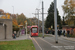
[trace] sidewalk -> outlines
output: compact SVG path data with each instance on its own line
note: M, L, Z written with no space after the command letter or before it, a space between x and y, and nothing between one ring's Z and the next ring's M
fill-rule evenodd
M20 40L24 40L29 38L29 36L28 34L26 39L26 35L21 35L18 37L16 37L16 39L11 38L13 39L4 39L0 40L1 41L11 41Z
M66 40L75 41L75 38L68 37L64 37L62 34L60 37L66 39ZM56 36L51 34L49 34L54 37Z
M68 37L60 36L63 38L71 41L75 41L75 38Z

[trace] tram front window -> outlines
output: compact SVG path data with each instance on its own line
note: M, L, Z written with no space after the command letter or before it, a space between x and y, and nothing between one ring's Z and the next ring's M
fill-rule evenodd
M35 33L37 33L37 28L32 28L32 32Z

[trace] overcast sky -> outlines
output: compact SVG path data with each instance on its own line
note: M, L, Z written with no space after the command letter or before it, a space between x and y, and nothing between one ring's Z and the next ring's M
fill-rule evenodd
M11 6L14 6L14 13L17 14L18 13L19 14L24 13L25 16L29 18L35 16L31 13L35 13L35 9L37 8L41 9L40 10L41 13L42 3L41 4L42 0L0 0L0 9L2 9L6 12L8 12L12 14L13 14L13 7ZM63 15L62 5L63 5L65 0L57 0L57 7L59 11L60 16L64 16ZM54 0L43 0L44 2L44 12L47 13L48 7L49 9L51 2ZM47 14L45 14L44 16L46 19ZM40 14L40 18L41 20L41 16Z

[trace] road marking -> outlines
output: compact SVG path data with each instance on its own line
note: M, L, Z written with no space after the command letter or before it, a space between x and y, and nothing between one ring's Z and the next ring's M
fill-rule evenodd
M39 47L41 49L39 50L43 50L42 49L36 40L33 38L33 39Z
M48 38L47 39L53 40L54 42L54 39ZM66 45L68 44L64 43L62 43ZM61 43L59 40L59 39L57 40Z
M61 37L63 41L69 42L71 43L75 43L73 40L66 39L62 37ZM56 36L52 35L50 35L54 37ZM60 37L59 39L61 40ZM64 39L66 40L63 40ZM67 40L68 40L69 41L67 41Z
M33 39L29 36L29 37L31 40Z
M62 36L61 38L57 38L61 40L66 41L66 42L75 43L74 41L68 39L63 38ZM56 37L54 35L50 35L54 37ZM62 38L62 39L61 38ZM63 39L64 39L64 40ZM68 40L68 41L67 40Z
M29 36L30 39L35 41L38 46L39 46L40 50L42 50L42 49L38 43L34 38L32 38Z
M40 39L49 44L53 46L54 46L54 45L43 39L39 37L39 39ZM60 50L62 49L58 48L56 49Z
M66 40L66 39L61 37L61 38L58 39L63 40L63 41L70 42L70 43L75 43L75 42L73 42L73 41L69 40L68 39ZM62 39L61 39L62 38ZM67 40L68 40L68 41Z

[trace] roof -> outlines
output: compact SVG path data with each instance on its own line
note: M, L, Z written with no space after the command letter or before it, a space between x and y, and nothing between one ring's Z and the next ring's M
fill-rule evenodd
M32 27L31 25L31 29L33 27L39 27L37 25L33 25Z

